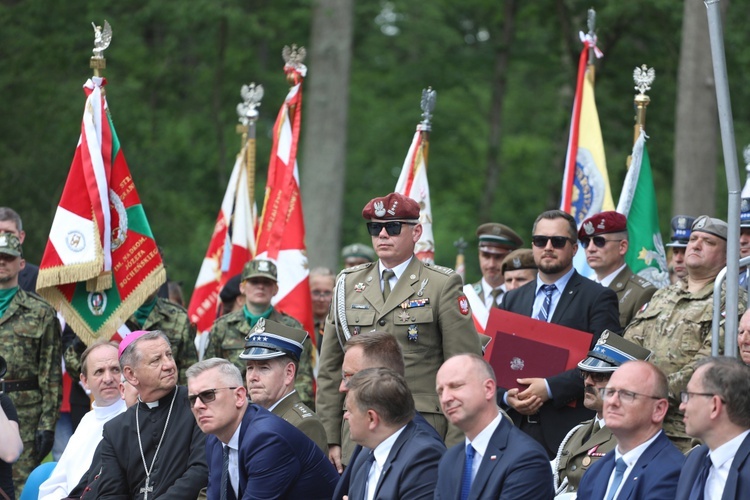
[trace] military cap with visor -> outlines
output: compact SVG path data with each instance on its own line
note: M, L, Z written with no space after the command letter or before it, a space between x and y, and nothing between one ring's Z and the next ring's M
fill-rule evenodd
M245 360L261 360L277 358L286 355L299 362L308 335L306 331L290 327L277 322L260 318L246 338L244 349L239 358Z

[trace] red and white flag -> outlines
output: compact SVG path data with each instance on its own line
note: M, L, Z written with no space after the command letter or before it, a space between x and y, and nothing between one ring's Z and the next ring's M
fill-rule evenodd
M80 137L61 198L56 211L39 271L37 291L63 314L66 321L87 344L101 337L110 338L135 311L167 278L158 249L119 142L102 88L106 83L105 78L93 77L83 86L86 96Z
M305 242L305 230L300 191L298 167L296 159L299 140L302 109L302 85L307 69L302 63L288 63L283 68L292 86L278 114L273 131L273 142L269 164L264 203L256 240L257 248L256 258L268 259L276 262L278 270L278 281L279 291L273 300L274 307L300 321L306 331L311 333L310 338L314 345L314 328L309 280L309 273Z
M232 277L242 272L245 263L252 259L255 252L255 238L254 231L256 215L255 205L251 201L251 195L248 181L251 175L247 161L247 142L237 156L221 206L207 251L202 263L188 309L190 321L197 325L196 348L202 353L205 347L208 332L216 318L219 304L219 292L226 282Z

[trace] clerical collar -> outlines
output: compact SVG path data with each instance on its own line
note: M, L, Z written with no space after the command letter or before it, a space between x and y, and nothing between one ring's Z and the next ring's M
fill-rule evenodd
M177 385L174 389L167 394L158 400L151 402L143 402L139 394L138 398L138 402L143 404L147 406L149 409L153 409L158 407L160 403L161 399L170 398L171 400L172 393L178 389Z

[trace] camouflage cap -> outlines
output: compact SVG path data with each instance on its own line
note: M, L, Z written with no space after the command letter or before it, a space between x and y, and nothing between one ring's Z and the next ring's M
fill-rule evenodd
M501 270L503 274L507 271L526 269L537 269L537 265L534 259L532 249L517 249L507 255L503 261L501 266Z
M287 355L299 361L303 350L303 346L308 337L307 332L301 329L293 328L277 322L260 318L246 338L245 347L239 358L245 360L259 360L275 358Z
M648 360L653 352L641 346L627 340L618 335L607 330L604 330L593 350L589 352L587 357L582 361L577 364L580 370L591 372L613 372L622 364L628 361L639 360Z
M523 239L512 229L508 226L500 223L491 222L480 225L476 231L479 241L479 249L484 252L491 253L506 253L501 249L516 249L523 245Z
M269 260L263 259L254 259L246 264L243 270L241 280L244 281L252 278L261 277L267 278L277 282L277 268L276 264Z
M376 254L371 246L358 243L353 243L355 244L348 245L343 248L341 254L343 259L354 258L368 259L371 263L378 259L377 258Z
M4 232L0 234L0 253L16 257L21 257L23 256L21 243L18 237L12 233Z
M694 222L691 229L692 233L698 232L702 232L714 235L726 240L728 235L728 224L721 219L709 217L708 215L701 215Z

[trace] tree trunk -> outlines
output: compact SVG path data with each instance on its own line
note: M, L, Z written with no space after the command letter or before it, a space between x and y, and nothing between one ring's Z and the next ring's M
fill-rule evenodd
M692 215L708 214L714 215L716 210L715 195L719 129L717 119L717 108L706 9L702 2L686 1L684 7L682 38L677 87L673 196L672 213Z
M310 48L309 77L306 81L303 152L301 165L302 191L306 228L306 240L310 267L323 266L338 270L340 235L343 213L343 193L345 182L349 84L352 53L353 25L353 0L314 0Z

